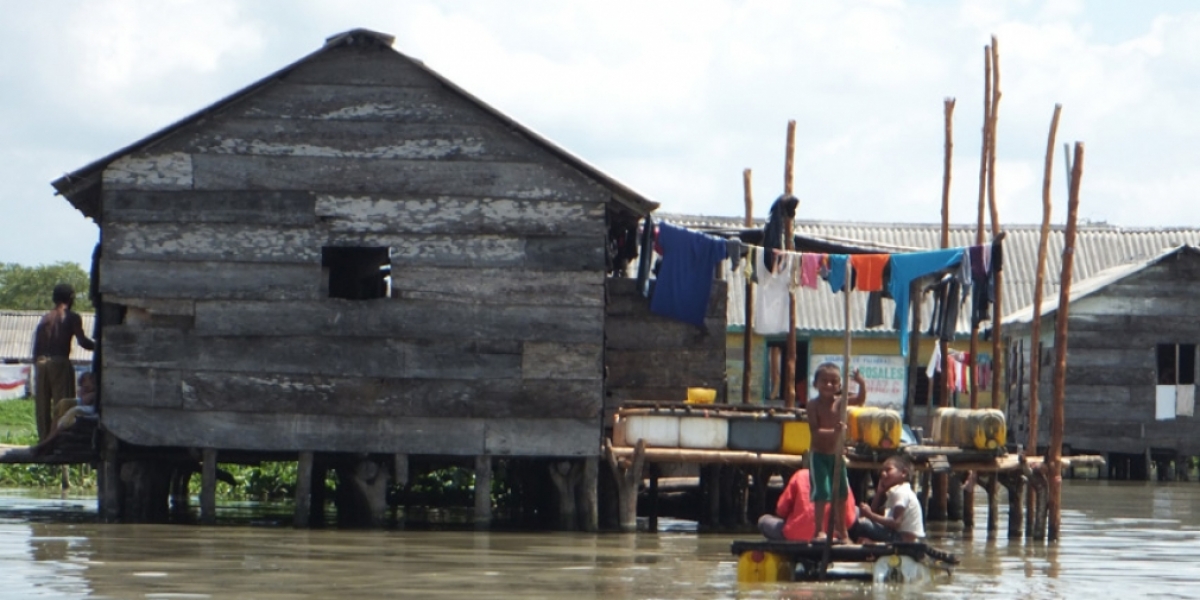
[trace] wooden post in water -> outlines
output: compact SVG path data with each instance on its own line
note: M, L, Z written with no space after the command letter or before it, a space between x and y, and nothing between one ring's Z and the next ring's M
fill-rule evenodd
M582 483L581 505L580 510L582 514L584 531L593 533L599 530L599 503L598 492L599 458L594 456L584 459L584 473Z
M785 390L784 394L785 406L790 409L796 407L796 387L795 383L796 363L796 300L794 291L789 290L789 327L786 338L784 379L781 384ZM784 175L784 193L789 196L793 194L793 180L796 120L789 120L787 127L786 151ZM794 237L794 218L789 217L785 219L785 249L793 252L795 248Z
M1055 316L1055 346L1054 403L1051 421L1051 437L1045 463L1048 485L1047 511L1048 515L1048 540L1057 541L1061 524L1061 457L1064 427L1065 382L1070 291L1073 268L1080 185L1084 154L1084 144L1076 141L1070 187L1067 220L1062 257L1062 270L1060 284L1059 304Z
M216 502L215 497L217 477L217 450L213 448L203 448L202 453L202 480L200 496L201 514L201 523L206 524L215 524L215 516Z
M492 515L492 507L490 493L493 473L491 456L486 455L477 455L475 460L474 503L474 519L476 528L486 528L490 526Z
M998 43L996 36L991 36L992 67L993 79L989 131L988 201L991 219L992 243L1001 244L998 208L995 196L995 177L998 106L1001 97ZM991 388L993 409L1001 409L1002 376L1005 356L1002 332L1003 306L1003 280L1002 265L992 264L994 296L992 326L992 373ZM994 517L989 513L989 531L993 531Z
M618 525L621 532L626 533L635 533L637 529L637 496L638 486L641 482L645 455L645 443L644 439L639 439L631 459L618 459L613 451L611 440L605 438L605 457L613 474L617 485L618 503Z
M294 515L294 526L298 528L307 528L310 523L312 480L314 455L312 451L303 451L299 453L297 465L297 479L295 492Z
M1051 185L1056 134L1062 108L1061 104L1056 103L1049 131L1044 166L1042 190L1042 218L1037 256L1030 343L1029 424L1026 455L1030 457L1038 456L1038 430L1041 357L1041 307L1044 287L1043 282L1046 265L1052 205L1051 198ZM1028 486L1028 510L1031 515L1036 511L1038 490L1033 486ZM1027 528L1027 535L1032 535L1032 528Z
M944 171L943 175L940 246L944 249L949 247L950 198L953 142L953 113L956 102L955 98L945 98L944 103L944 131L945 135L944 150ZM938 473L931 476L933 499L933 508L927 516L934 518L945 519L947 514L947 496L949 480L947 473ZM939 346L941 365L942 383L937 407L945 407L949 405L950 391L950 382L948 377L949 349L946 341L939 339L937 342ZM937 406L931 411L928 431L932 434L932 425Z
M985 46L984 51L985 81L984 104L984 115L982 133L982 142L979 179L976 234L975 245L981 245L985 242L984 229L988 168L990 148L991 109L992 95L991 89L992 79L992 57L990 46ZM970 408L974 409L978 408L977 387L977 380L978 326L972 316L972 324L969 350L970 358L967 367L971 375L969 389Z
M752 349L753 335L752 331L755 284L747 277L745 282L744 303L743 367L742 384L742 404L750 403L752 376L753 354ZM744 226L748 229L753 228L753 204L751 180L751 169L746 168L743 172L743 178L745 213ZM746 258L751 261L754 257L750 255Z

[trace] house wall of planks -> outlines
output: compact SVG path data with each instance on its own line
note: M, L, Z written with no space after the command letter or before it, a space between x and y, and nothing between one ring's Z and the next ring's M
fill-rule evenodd
M1064 412L1065 422L1064 443L1076 450L1135 454L1170 449L1182 456L1200 455L1200 425L1195 417L1185 414L1156 414L1156 392L1160 376L1157 355L1159 345L1200 345L1200 322L1196 318L1197 299L1200 295L1200 254L1194 248L1183 248L1141 271L1107 285L1093 294L1071 302L1068 317L1068 350ZM1053 368L1051 363L1053 339L1044 336L1053 319L1053 313L1043 323L1043 364L1040 388L1039 446L1049 442ZM1027 331L1013 330L1014 336L1024 334L1028 349ZM1193 355L1192 374L1199 367ZM1195 389L1195 381L1183 386Z
M103 422L107 429L126 442L151 446L186 446L259 451L315 451L464 455L595 456L600 447L606 325L606 232L614 193L548 152L385 45L366 43L326 49L298 63L275 80L152 144L109 163L102 179L100 289L105 302L126 307L125 320L104 328ZM391 270L390 297L358 301L329 297L329 269L322 264L323 247L387 248Z

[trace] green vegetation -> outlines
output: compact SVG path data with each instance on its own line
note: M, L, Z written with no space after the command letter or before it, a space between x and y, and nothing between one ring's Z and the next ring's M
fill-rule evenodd
M60 283L70 283L76 290L76 300L73 309L77 312L95 312L88 297L89 281L89 273L76 263L66 262L28 267L14 263L0 263L0 309L15 310L48 310L52 308L51 295L54 286Z

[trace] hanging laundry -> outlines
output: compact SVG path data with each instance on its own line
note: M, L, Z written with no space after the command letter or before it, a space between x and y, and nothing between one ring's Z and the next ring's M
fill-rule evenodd
M849 260L856 276L854 289L871 292L883 290L884 271L891 256L887 254L859 254L850 256Z
M962 259L961 249L947 249L934 251L897 254L891 255L890 266L890 275L887 288L895 302L896 311L893 323L898 332L901 355L907 357L909 330L909 286L914 279L959 265Z
M941 371L941 353L940 344L933 344L933 350L926 368L926 377L932 382L934 379L936 373Z
M828 260L827 255L816 253L803 253L801 256L801 286L813 289L818 287L819 272L822 263Z
M831 254L829 258L828 282L832 291L837 292L843 291L846 287L848 256L844 254Z
M664 222L659 225L658 240L663 249L663 258L650 306L652 312L700 326L704 324L715 268L726 256L726 240L717 237L693 231Z
M785 239L786 235L785 228L785 220L793 219L800 200L790 195L782 195L771 205L768 222L764 228L764 235L762 244L763 248L768 250L775 249L782 250L786 248ZM764 265L768 271L775 272L775 256L769 253L764 256Z
M865 322L864 326L869 329L884 325L883 306L882 299L884 293L877 291L873 291L868 294Z
M726 247L727 255L731 262L731 269L735 271L738 270L741 260L747 253L750 247L743 243L737 238L730 238L726 240L727 249Z
M792 273L796 254L763 248L756 252L756 267L758 271L758 285L755 297L754 322L754 332L762 335L772 335L786 333L791 326L790 315L790 289L793 277ZM765 268L765 258L767 254L775 254L776 271L772 273Z
M991 244L973 246L968 249L972 265L972 308L971 317L973 326L978 326L982 321L990 320L990 306L991 302L990 277L987 267L991 254Z

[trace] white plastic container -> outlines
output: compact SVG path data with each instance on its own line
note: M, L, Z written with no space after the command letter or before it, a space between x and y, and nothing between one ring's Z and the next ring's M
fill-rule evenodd
M680 419L677 415L659 414L634 414L624 416L617 422L614 434L614 444L621 446L635 446L639 440L645 440L645 444L650 447L672 448L679 447L680 435Z
M724 417L714 416L686 416L679 419L679 447L684 448L717 450L726 448L728 443L728 421Z

